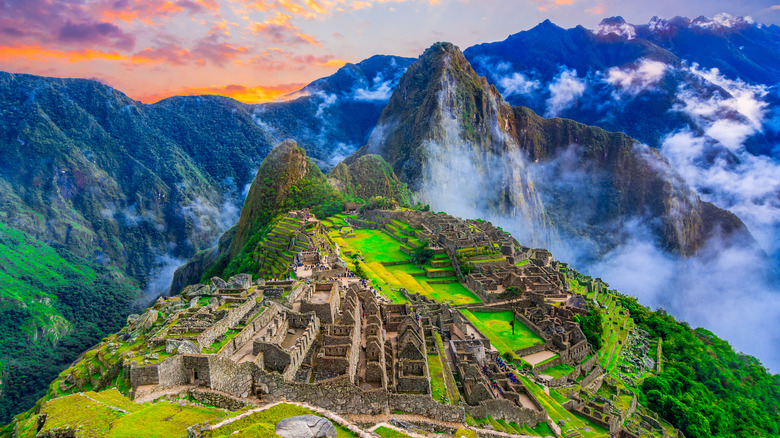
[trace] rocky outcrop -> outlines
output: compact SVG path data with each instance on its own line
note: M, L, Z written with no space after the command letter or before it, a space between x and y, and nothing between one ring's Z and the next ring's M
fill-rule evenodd
M283 438L336 438L337 434L336 428L328 419L314 415L304 415L284 419L278 423L275 428L275 433Z

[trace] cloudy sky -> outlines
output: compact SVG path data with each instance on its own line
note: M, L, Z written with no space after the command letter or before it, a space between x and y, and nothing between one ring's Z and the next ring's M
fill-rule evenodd
M142 101L150 103L174 94L225 94L246 102L266 101L295 90L314 79L330 74L346 62L357 62L374 54L391 54L415 57L431 44L444 39L465 48L476 43L500 40L548 19L565 28L580 24L593 29L602 18L619 14L632 23L646 23L654 14L660 17L714 15L721 12L750 16L764 24L780 23L780 0L771 0L551 0L129 0L0 0L0 70L60 77L82 77L98 79Z

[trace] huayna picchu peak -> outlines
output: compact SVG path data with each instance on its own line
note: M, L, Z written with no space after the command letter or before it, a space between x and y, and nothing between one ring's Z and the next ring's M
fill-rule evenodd
M0 421L0 438L140 437L423 438L629 438L780 437L780 339L779 128L780 27L762 24L777 8L765 8L754 17L727 14L633 22L633 8L598 5L585 11L579 26L563 28L546 16L594 6L576 2L536 2L534 24L501 40L464 48L430 39L475 40L478 13L496 28L521 6L486 8L473 2L317 2L175 1L155 6L134 2L33 3L10 0L0 60L22 73L0 72ZM409 55L409 47L431 45L415 58L387 54L354 59L382 34L382 48ZM445 20L471 9L474 19L451 21L458 34L420 29L416 21ZM416 17L386 34L374 21L409 15ZM166 93L153 80L128 86L128 78L168 75ZM36 64L67 61L68 70L30 68ZM55 78L25 74L43 72L100 79ZM341 20L346 14L367 18L353 28ZM218 72L220 85L192 87ZM52 50L39 48L43 21ZM199 40L181 34L202 27L207 34Z

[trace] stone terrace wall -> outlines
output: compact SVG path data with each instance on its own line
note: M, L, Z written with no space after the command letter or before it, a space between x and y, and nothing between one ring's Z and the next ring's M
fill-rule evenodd
M224 334L227 330L236 325L251 309L255 307L257 303L255 299L256 295L250 295L242 305L229 310L227 315L210 328L199 335L197 339L199 345L201 349L206 349L220 336Z
M485 418L489 416L495 419L503 419L508 422L514 422L521 425L527 424L533 426L541 422L546 422L547 414L543 409L537 410L517 406L511 401L504 399L493 399L483 401L477 406L466 405L465 411L474 418Z
M447 405L436 402L426 395L419 395L388 393L388 407L391 412L396 411L401 411L413 414L424 416L428 418L456 422L461 422L465 421L465 412L464 407Z
M277 310L275 306L270 306L262 310L260 314L237 335L221 349L218 355L221 357L230 357L255 335L258 331L268 325L277 313Z
M559 355L558 357L554 359L544 363L534 366L534 369L538 372L542 372L546 369L560 364L564 362L564 357Z
M149 365L144 367L132 366L130 372L131 383L133 387L148 385L155 385L159 384L159 372L158 365Z
M250 362L245 362L238 364L229 359L218 357L209 357L210 378L211 388L220 391L240 397L247 397L252 394L253 384L253 377L256 365Z
M541 344L514 351L518 356L524 356L536 353L548 349L548 343Z

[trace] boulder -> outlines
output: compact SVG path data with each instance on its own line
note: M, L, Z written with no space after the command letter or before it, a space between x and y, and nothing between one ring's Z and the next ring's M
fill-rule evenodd
M211 290L214 291L214 290L227 288L227 283L222 279L218 277L212 277L211 280Z
M326 418L313 415L305 415L287 418L276 424L275 433L283 438L336 438L337 431L334 425Z
M234 289L248 289L252 284L252 276L249 274L239 274L229 278L227 284L227 288Z
M186 287L182 290L181 295L187 299L199 296L208 295L212 292L208 286L201 284L195 284Z

